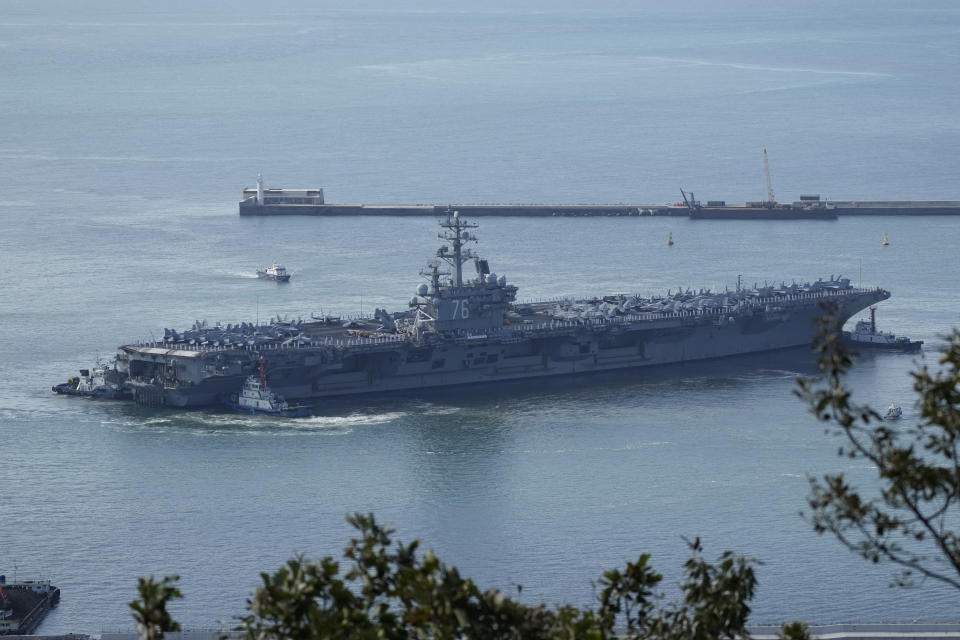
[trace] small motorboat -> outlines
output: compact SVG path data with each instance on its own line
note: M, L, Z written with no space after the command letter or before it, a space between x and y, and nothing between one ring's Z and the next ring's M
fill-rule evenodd
M899 420L902 416L902 410L900 406L893 404L891 404L888 408L886 413L884 417L885 420Z
M286 282L290 280L291 275L283 265L275 262L270 267L257 269L257 276L262 279L269 279L278 282Z

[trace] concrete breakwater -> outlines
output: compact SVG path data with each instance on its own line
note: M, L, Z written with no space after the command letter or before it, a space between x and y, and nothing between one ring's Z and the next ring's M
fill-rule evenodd
M629 217L660 216L690 217L690 211L686 206L641 204L458 204L443 205L409 204L311 204L268 202L259 205L255 198L239 202L240 216L269 216L300 215L324 217L353 216L442 216L449 208L471 217L598 217L621 216ZM830 201L830 211L838 216L907 216L960 215L960 201ZM761 210L763 215L746 215L751 209L735 206L726 206L717 218L795 219L804 217L800 208Z
M256 187L243 190L238 212L242 216L310 215L317 216L438 216L451 209L471 217L510 216L514 217L669 216L722 219L834 219L839 215L960 215L960 201L845 201L823 200L820 195L801 195L799 200L789 203L774 202L772 191L768 200L728 205L725 201L715 200L702 203L691 193L681 192L684 201L665 204L526 204L518 203L496 204L348 204L326 203L324 188L289 189L291 188L265 188L262 175L258 175Z
M646 215L669 216L688 216L687 208L661 205L596 205L504 204L397 205L337 204L261 204L240 202L239 212L241 216L307 215L316 216L440 216L449 208L471 217L507 216L514 217L535 217L642 216Z

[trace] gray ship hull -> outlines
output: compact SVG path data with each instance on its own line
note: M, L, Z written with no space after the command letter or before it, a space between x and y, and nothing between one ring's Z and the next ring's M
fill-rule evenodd
M835 295L804 294L783 300L781 304L731 312L704 313L651 314L595 323L546 323L499 336L470 336L421 345L408 341L360 343L337 354L325 346L257 351L192 352L190 356L180 356L186 365L199 363L215 354L231 363L216 374L167 385L156 383L133 386L138 403L157 406L200 407L220 404L221 398L241 387L257 356L265 357L271 388L290 400L309 401L332 397L351 396L584 374L713 359L777 350L810 344L814 331L814 319L824 313L817 303L827 298L837 302L841 321L890 295L880 289ZM168 362L179 356L166 356Z
M736 291L682 290L652 297L619 294L600 297L516 303L518 287L490 270L489 263L466 246L477 241L474 224L449 209L439 223L444 244L420 273L428 282L418 286L407 311L392 313L377 308L372 317L347 320L331 316L316 317L310 322L271 319L268 323L212 324L198 321L188 330L164 329L162 340L123 346L114 366L137 404L148 406L201 407L218 405L242 388L247 377L257 371L270 388L292 402L310 402L322 399L520 381L652 367L773 351L810 344L825 302L835 307L839 322L891 295L883 289L858 289L840 275L812 282L742 287L738 279ZM463 273L464 264L472 261L477 273L472 278Z
M836 220L838 216L838 211L834 209L819 208L807 209L787 207L770 208L764 207L731 207L701 207L690 211L690 220L705 219L734 220Z

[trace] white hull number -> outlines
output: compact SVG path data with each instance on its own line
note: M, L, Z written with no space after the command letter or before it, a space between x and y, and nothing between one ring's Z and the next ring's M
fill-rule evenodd
M469 308L467 300L454 299L452 302L453 307L451 319L455 319L460 318L465 319L469 319Z

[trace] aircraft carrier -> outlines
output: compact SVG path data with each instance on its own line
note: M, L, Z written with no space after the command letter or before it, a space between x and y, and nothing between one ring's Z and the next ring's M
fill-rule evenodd
M838 275L808 283L772 284L722 291L679 289L654 297L620 294L584 299L567 298L535 303L515 303L518 287L492 272L487 261L470 249L478 225L450 210L440 220L442 245L420 274L426 279L417 289L406 310L394 313L379 309L371 317L354 320L313 316L309 321L273 319L270 323L213 325L198 321L185 332L165 328L163 340L123 345L113 365L130 397L140 405L187 407L218 405L226 395L237 392L264 359L269 387L289 399L303 400L588 373L739 355L810 344L814 318L822 313L819 302L836 302L843 320L891 295L883 289L860 289ZM463 273L470 262L475 273Z

